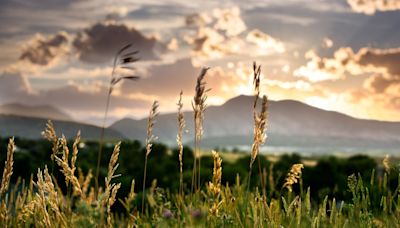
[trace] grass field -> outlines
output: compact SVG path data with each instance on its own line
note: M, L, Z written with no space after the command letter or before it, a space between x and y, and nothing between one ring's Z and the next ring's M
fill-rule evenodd
M79 132L73 142L69 143L66 138L57 134L52 123L48 123L43 135L51 144L51 153L46 155L51 163L45 163L45 158L29 179L16 178L11 183L13 172L21 173L26 167L14 167L14 155L27 164L34 162L32 157L23 157L28 153L16 154L17 147L13 138L9 139L0 189L0 223L2 227L259 227L400 227L400 179L399 168L387 157L376 160L383 165L375 173L376 163L363 157L351 158L347 166L359 165L365 167L373 167L367 177L356 173L349 173L354 167L341 167L334 157L317 162L316 158L298 159L284 171L274 175L273 165L282 159L274 155L259 156L260 147L265 143L268 114L268 100L266 96L261 97L261 110L256 109L259 99L260 67L254 64L254 82L256 94L253 107L254 125L254 138L250 153L219 153L215 151L205 151L201 149L203 115L205 110L206 91L204 79L207 69L203 69L197 81L196 90L193 104L195 125L195 145L189 159L194 159L189 170L184 154L184 148L181 140L185 124L183 116L181 98L178 103L178 114L177 157L171 158L172 153L155 154L157 145L153 145L154 141L153 129L157 115L158 102L154 102L148 118L147 137L143 149L137 146L135 150L143 150L142 156L123 152L121 142L105 144L104 152L110 148L108 167L101 167L102 161L101 153L103 138L100 143L95 176L87 162L92 153L82 153L82 157L86 157L86 163L80 163L79 155L81 140ZM314 194L314 189L304 184L329 182L329 179L342 180L337 177L342 170L348 171L347 187L333 182L333 189L326 188ZM237 161L247 162L241 176L236 174L235 166L230 166L231 182L223 182L224 168ZM143 169L143 178L131 179L133 173L119 173L119 163L125 168L122 172L129 170L138 171L135 165ZM157 184L157 179L166 186L171 179L163 179L174 171L179 183L169 188ZM307 182L303 180L306 168L314 167L318 168ZM127 176L132 186L121 186ZM117 193L124 188L129 190L122 196ZM267 167L261 165L267 161L271 164ZM123 210L117 208L116 204L122 205ZM141 180L142 186L135 185ZM156 170L161 166L164 170ZM156 172L158 176L150 176ZM151 157L158 157L155 161Z

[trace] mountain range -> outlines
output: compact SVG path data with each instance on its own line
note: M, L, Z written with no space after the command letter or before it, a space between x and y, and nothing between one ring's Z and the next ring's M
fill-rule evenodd
M294 100L282 100L280 101L269 101L269 114L267 146L272 146L276 150L334 151L357 150L361 151L368 150L397 150L400 146L400 122L392 122L372 120L357 119L341 113L319 109ZM211 106L205 111L203 146L211 148L216 147L248 147L252 143L253 125L252 108L254 97L241 95L230 100L220 106ZM175 144L177 129L177 120L176 113L159 115L153 133L163 142ZM147 120L122 119L113 124L111 128L123 133L126 137L144 140ZM189 133L183 138L188 144L193 140L193 112L185 112L186 128Z
M319 109L294 100L282 100L280 101L269 101L269 108L268 133L266 149L275 151L320 153L321 152L341 152L352 151L365 152L369 151L382 152L397 152L400 147L400 122L394 122L358 119L336 112ZM220 106L211 106L206 109L204 123L204 133L201 146L205 148L224 147L229 149L235 147L248 149L252 142L253 126L252 108L254 97L242 95L231 99ZM55 119L55 125L58 131L63 133L68 137L73 137L79 128L82 132L83 139L99 139L101 127L72 121L67 115L62 115L63 112L51 107L39 107L46 110L32 112L41 118L26 117L16 113L0 114L0 137L17 136L29 138L39 138L47 119ZM135 119L125 118L116 122L106 129L107 138L118 139L126 138L144 140L146 135L147 118ZM174 146L177 132L177 113L167 113L158 115L154 128L154 135L158 136L158 141ZM186 122L184 140L186 144L193 144L193 112L189 111L184 113ZM29 110L37 110L38 107L28 107ZM28 110L15 109L30 114ZM0 109L0 113L5 112Z

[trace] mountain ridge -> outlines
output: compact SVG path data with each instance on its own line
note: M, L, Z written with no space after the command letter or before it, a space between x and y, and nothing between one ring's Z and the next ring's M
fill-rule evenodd
M310 148L314 144L321 144L318 142L328 142L331 140L339 145L341 143L351 146L353 139L355 147L360 145L356 141L364 141L369 145L374 146L369 141L374 142L379 146L383 148L388 147L400 146L400 122L391 122L387 121L359 119L339 112L323 110L301 102L293 100L269 101L269 125L267 130L269 137L275 139L267 143L278 145L278 142L283 143L290 146L292 142L296 141L294 137L302 137L302 144L309 142ZM248 96L242 95L231 99L219 106L209 106L205 112L203 144L209 139L216 138L228 138L231 136L241 136L246 139L251 138L253 132L252 105L253 107L254 96ZM176 113L170 113L166 114L160 114L154 128L154 134L159 137L161 142L166 142L172 145L175 143L175 138L177 130ZM147 118L137 120L125 118L111 125L110 128L118 130L128 138L144 140L145 133ZM186 111L185 113L186 126L192 136L193 130L193 116L191 111ZM222 146L227 145L223 140L208 146ZM191 136L187 136L183 138L187 143L191 141Z
M8 103L0 105L0 114L13 115L18 116L29 117L33 117L49 119L60 120L72 121L74 119L61 110L53 106L49 105L27 105L19 103Z
M0 114L0 137L20 137L30 139L39 139L43 138L41 133L45 128L48 119L33 117L27 117L14 115ZM101 128L93 125L82 123L70 121L58 120L52 120L53 123L58 134L61 136L62 133L66 138L70 139L75 138L78 131L81 131L81 135L83 139L88 140L98 140L100 137ZM124 139L125 137L119 132L112 129L107 129L105 133L105 138L110 139Z

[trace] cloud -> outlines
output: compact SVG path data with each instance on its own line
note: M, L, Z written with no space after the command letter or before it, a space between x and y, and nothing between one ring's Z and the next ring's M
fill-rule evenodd
M56 34L47 37L41 36L43 35L38 34L32 39L28 43L23 49L21 54L18 60L26 61L32 64L46 66L54 62L58 58L67 54L70 52L68 43L69 43L70 36L65 32L60 32Z
M195 14L190 14L185 17L185 22L186 26L193 27L199 27L204 26L212 22L213 19L206 13L193 13Z
M237 7L231 7L233 8L219 9L214 9L213 11L213 15L216 20L214 27L216 29L224 31L227 36L236 36L240 34L246 30L246 26L244 22L241 17L240 9Z
M356 53L349 47L343 47L335 51L332 58L327 58L321 57L313 50L307 52L305 56L308 61L305 65L300 67L294 71L294 75L298 77L304 77L311 81L315 82L329 80L337 80L346 78L346 74L357 75L369 74L396 75L400 75L400 67L398 63L400 60L400 48L386 49L375 49L366 47L362 48Z
M208 13L203 12L186 16L186 24L189 29L195 29L195 31L185 36L183 40L191 46L195 57L201 60L218 59L232 55L248 55L253 56L276 54L283 53L285 49L284 43L259 30L255 30L247 31L247 27L241 16L241 10L237 7L219 9L219 7ZM243 54L243 50L247 50L247 52Z
M113 6L115 7L108 7L109 12L110 13L106 14L105 19L107 21L118 21L123 18L126 17L129 11L127 7L117 7Z
M327 48L328 49L332 47L334 43L333 44L333 40L327 37L325 37L322 42L322 46L323 48Z
M285 51L285 45L280 41L268 35L257 29L254 29L247 34L246 39L247 41L255 44L260 48L259 50L260 52L264 52L269 50L273 52L280 53L286 52Z
M314 51L309 51L305 56L309 60L306 65L302 66L294 71L294 75L298 77L303 77L312 82L344 80L342 83L353 84L351 88L344 89L337 91L331 96L333 101L341 105L342 109L338 108L335 110L344 111L355 116L365 118L371 118L391 120L398 120L400 105L400 68L398 63L400 62L400 48L382 49L378 49L366 47L362 48L357 52L348 47L344 47L335 51L331 58L321 57ZM356 79L361 82L361 86L355 87L353 79L349 76L363 76ZM322 99L319 103L323 106ZM333 87L331 84L328 88Z
M380 49L362 48L355 57L358 63L363 66L368 68L368 70L376 72L386 71L386 73L394 75L400 75L400 48L384 49Z
M160 101L160 107L162 111L175 111L176 105L176 100L181 90L184 92L184 102L188 104L187 108L190 108L190 103L193 96L197 77L200 71L200 67L194 66L190 58L185 58L172 63L167 63L149 67L145 76L135 83L123 83L120 89L121 93L128 94L134 97L143 95L144 94ZM208 94L209 96L208 104L213 105L221 104L228 99L242 94L253 95L252 72L251 63L245 64L241 62L231 63L232 67L227 69L219 66L211 67L205 78L207 88L211 88ZM284 81L276 79L263 78L262 90L274 99L295 99L304 100L308 96L324 96L322 90L303 80L291 81Z
M72 43L78 53L80 60L90 63L103 63L111 60L115 54L117 50L129 43L133 43L135 49L140 51L139 57L143 60L156 59L158 58L154 50L158 41L153 37L146 37L139 31L134 28L127 26L123 24L106 22L99 22L79 33Z
M400 1L396 0L347 0L348 4L351 6L352 10L358 13L362 13L370 15L375 14L376 11L392 11L399 10L400 8Z

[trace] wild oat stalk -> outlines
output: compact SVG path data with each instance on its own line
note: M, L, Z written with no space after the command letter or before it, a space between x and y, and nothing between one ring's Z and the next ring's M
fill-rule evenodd
M75 195L80 196L82 195L82 191L81 186L78 179L75 175L76 166L75 165L77 158L78 151L76 146L73 148L73 152L71 160L71 162L69 162L69 150L67 145L67 141L64 135L63 135L61 139L59 140L62 148L62 159L57 156L54 157L56 162L60 167L60 171L64 174L67 187L69 183L71 183L74 196ZM79 144L80 137L80 133L79 131L75 140L74 145L77 145Z
M57 156L59 152L59 143L55 129L53 124L51 120L48 120L45 130L42 132L42 136L46 139L52 143L52 153L50 157L52 161L52 164L51 171L53 175L54 167L54 162L55 156Z
M198 76L196 85L195 90L195 94L194 99L192 103L192 107L194 112L195 134L195 141L194 160L194 164L192 176L192 192L193 190L197 191L200 187L201 169L201 161L200 150L199 145L202 138L203 132L203 126L204 114L206 107L205 103L207 98L206 93L210 90L206 90L205 85L207 84L204 81L205 76L209 68L206 67L201 69L200 75ZM196 165L198 165L198 170L196 170ZM196 164L197 160L199 162Z
M49 216L49 212L53 213L57 222L60 227L67 227L67 224L65 214L60 209L62 206L62 198L58 194L54 185L51 177L48 172L47 165L42 173L39 168L37 175L38 181L34 184L37 186L38 190L37 196L39 201L38 204L42 206L47 203L49 211L44 216ZM46 222L47 224L50 220Z
M91 202L87 201L88 200L87 195L90 186L90 182L93 177L92 170L93 169L89 169L88 173L85 177L81 169L82 168L78 168L79 180L79 182L82 187L82 197L81 195L82 200L86 200L90 205Z
M389 156L387 153L382 161L382 164L386 173L390 174L390 161Z
M288 192L292 192L292 185L298 182L298 181L301 177L303 167L304 168L303 164L296 164L292 165L291 169L287 175L286 180L285 178L285 182L283 186L284 187L285 187L290 191Z
M134 227L135 216L134 216L133 212L131 212L132 203L136 197L135 188L135 180L133 179L131 183L131 186L130 191L127 197L126 197L123 199L125 200L119 199L120 202L124 207L127 213L128 217L128 223L127 227L132 228Z
M116 184L110 182L115 178L121 175L119 174L115 174L115 172L119 166L118 161L119 154L120 152L120 148L121 142L118 142L114 147L114 149L109 162L107 175L105 178L105 187L104 196L103 194L100 198L100 192L97 194L99 194L98 199L100 199L101 212L103 212L103 207L106 206L107 212L107 223L109 227L113 227L112 226L111 207L114 203L116 200L116 194L121 185L120 183Z
M211 208L209 209L209 213L213 216L218 216L219 210L219 208L222 202L219 202L219 198L221 191L221 187L222 167L222 160L219 155L216 151L212 151L213 160L214 162L213 175L212 182L209 182L208 187L209 192L213 195L213 200Z
M249 189L252 169L254 162L258 155L260 146L264 144L267 136L266 133L266 129L268 118L268 98L264 95L262 100L261 111L259 114L257 111L257 103L259 98L260 90L260 84L261 66L259 66L254 62L253 66L254 76L253 81L255 93L255 98L253 106L253 115L254 123L253 138L253 142L251 150L251 157L249 170L248 187ZM259 164L259 171L261 171L260 162Z
M180 178L179 193L182 194L183 194L183 146L182 139L183 131L185 127L185 122L184 115L182 111L183 106L182 99L183 92L181 91L179 100L177 104L178 106L178 130L177 139L176 139L179 151L179 155L180 173Z
M155 119L158 115L158 109L159 105L157 101L154 101L154 102L150 111L148 119L147 129L146 146L145 163L144 168L143 187L142 206L142 215L144 211L145 193L145 187L146 179L147 167L147 163L148 157L151 152L152 147L152 143L155 139L156 138L153 134L153 129L155 121Z
M103 144L105 132L105 127L110 103L111 95L115 86L120 82L124 80L135 80L139 79L139 76L133 75L127 75L120 72L122 70L133 71L135 68L129 65L137 61L140 59L134 56L138 54L138 51L128 51L132 46L132 44L128 44L119 50L116 54L114 58L113 65L107 98L105 109L99 144L99 150L96 170L95 183L96 192L98 192L99 183L98 185L99 172L101 160Z
M9 141L7 149L7 159L5 163L0 189L0 196L1 198L2 194L8 191L10 179L13 172L13 158L14 152L16 147L14 142L14 138L10 138Z

